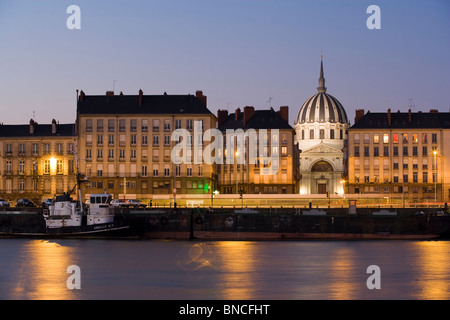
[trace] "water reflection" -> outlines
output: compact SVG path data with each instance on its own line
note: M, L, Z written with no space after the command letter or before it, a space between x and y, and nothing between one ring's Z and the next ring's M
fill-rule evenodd
M11 299L55 300L65 300L75 298L75 291L67 289L66 281L69 275L66 268L72 264L71 257L73 249L69 247L62 246L55 242L35 240L37 241L27 241L23 246L21 251L22 257L19 269L16 274L17 280L11 293L12 295Z
M448 273L449 275L450 257L450 242L446 241L430 241L428 242L416 242L418 274L417 284L418 292L418 298L424 300L446 300L450 299L450 283Z
M249 242L217 242L214 250L220 263L221 269L219 280L219 286L221 289L221 295L218 299L231 300L247 300L254 299L254 290L255 284L254 273L256 264L255 253L255 243Z
M358 271L355 266L355 261L356 259L354 250L347 247L335 249L333 258L330 264L330 273L329 275L330 285L329 289L330 293L329 299L342 300L348 300L357 298L355 289L357 285L355 279L355 275L357 275Z

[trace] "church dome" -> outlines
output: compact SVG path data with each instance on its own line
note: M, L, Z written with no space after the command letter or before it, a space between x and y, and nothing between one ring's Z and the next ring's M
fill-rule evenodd
M300 109L297 116L296 123L300 124L305 123L317 122L322 123L339 123L348 124L348 119L345 110L340 102L334 97L326 93L325 80L323 73L323 61L321 61L321 68L319 82L318 93L309 98Z

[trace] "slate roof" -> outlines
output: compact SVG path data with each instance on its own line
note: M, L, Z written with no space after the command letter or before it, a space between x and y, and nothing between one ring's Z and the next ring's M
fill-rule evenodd
M206 106L194 95L143 95L142 105L139 105L139 95L117 95L111 96L101 95L85 95L82 102L79 99L77 106L77 113L81 115L94 114L179 114L212 114Z
M242 111L236 121L235 113L229 114L227 118L218 129L221 131L224 131L228 129L256 129L294 129L283 118L283 117L276 112L272 110L255 110L253 115L250 119L244 126L243 122L244 114Z
M368 112L358 121L354 125L349 128L352 129L403 129L410 128L427 129L436 128L450 129L450 113L446 112L433 112L429 113L417 112L411 112L411 122L409 119L409 112L391 112L391 126L388 122L388 113L376 113Z
M52 124L36 124L34 127L34 134L30 134L30 124L24 125L0 125L0 137L37 137L50 137L55 136L72 137L76 136L75 133L75 124L58 124L56 134L52 134Z

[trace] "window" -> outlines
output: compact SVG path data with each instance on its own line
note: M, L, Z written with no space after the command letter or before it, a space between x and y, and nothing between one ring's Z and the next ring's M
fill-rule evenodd
M403 181L404 183L408 183L408 174L404 174L403 177Z
M132 160L136 159L136 151L137 150L133 149L131 150L130 151L130 157Z
M32 144L32 154L33 156L37 156L39 153L39 145L37 143L33 143L35 144Z
M130 122L130 131L132 132L136 132L137 130L137 119L131 119Z
M148 130L148 120L144 119L141 122L141 131L143 132L147 132Z
M114 119L109 119L108 122L108 132L114 132L115 130L115 123Z
M98 119L97 122L97 132L103 132L103 119Z
M360 134L355 133L354 136L354 142L355 144L359 144L360 142Z
M310 129L310 139L314 139L314 129Z
M427 146L423 146L422 149L422 154L423 156L427 156L428 154L427 150Z
M86 132L92 132L92 119L87 119L86 122Z
M417 144L418 142L418 134L412 134L412 143Z
M63 174L63 160L57 160L57 164L56 171L57 174Z
M19 163L19 174L25 174L25 161L21 160Z
M86 149L86 159L91 159L92 157L92 150L90 149Z
M147 167L148 166L144 165L142 167L142 177L147 177L148 172L147 171Z
M422 181L424 183L428 183L428 174L427 172L423 172Z
M154 119L153 122L153 130L154 132L158 132L159 130L159 121L158 119Z
M164 176L168 177L169 175L170 177L170 169L168 168L164 168Z
M427 140L427 133L422 133L422 144L427 144L428 143Z
M408 148L409 147L405 146L403 148L403 156L408 156Z
M21 156L25 155L25 144L19 144L19 155L23 155Z
M408 142L408 133L407 135L406 133L402 135L402 140L403 144L409 143Z
M192 120L186 120L186 128L187 130L191 130L193 129Z
M108 144L109 146L113 146L114 144L114 135L110 135L112 134L108 135Z
M373 138L373 142L374 144L378 144L379 142L379 135L378 134L374 134Z
M393 134L393 142L394 144L398 144L399 143L399 139L398 134Z
M320 137L320 139L324 139L325 137L325 130L324 129L320 129L319 133Z
M418 156L418 147L417 146L413 146L413 156Z
M182 127L181 122L182 124L181 120L175 120L175 129L180 129Z
M354 155L357 157L361 156L360 155L360 151L359 146L355 146L354 149Z
M50 160L44 160L44 174L50 174Z
M164 123L164 131L166 132L170 131L170 127L171 125L170 120L165 120Z
M101 149L97 149L97 159L102 159L103 157L103 150Z
M364 155L365 157L369 157L369 148L370 147L366 146L364 148Z
M364 144L369 144L370 142L370 134L366 133L364 135Z
M418 173L417 172L413 172L413 183L418 183Z
M378 157L379 155L379 147L374 147L374 157Z
M169 135L165 135L164 138L164 146L170 146L170 137Z
M97 135L97 146L102 146L103 144L103 135Z
M437 143L437 135L438 134L434 133L432 135L432 143Z
M124 149L120 149L119 152L119 158L123 160L124 158L125 160L125 150Z
M176 176L181 176L181 167L180 165L176 165L175 168L175 172Z
M19 190L20 192L24 192L25 190L25 179L20 179L19 182Z
M394 146L393 149L393 156L398 156L398 146Z
M153 135L153 146L159 146L159 136L157 135Z
M50 154L50 144L46 143L45 145L44 143L44 155L46 155Z
M143 135L142 138L142 146L147 146L148 144L148 137L147 135Z
M288 148L286 146L282 146L281 150L282 156L287 156L287 152Z
M108 159L114 159L114 149L109 149L108 152Z
M335 137L335 130L334 129L330 129L330 139L334 139Z
M125 119L121 119L120 121L119 119L119 131L121 132L125 132L126 130L126 121Z
M389 147L388 146L384 146L383 149L383 156L389 156Z
M130 140L131 145L136 145L137 137L137 135L136 134L132 134L131 136L130 134L131 142Z
M389 134L384 134L383 137L383 143L387 144L388 142L389 144Z
M192 176L192 169L193 168L189 167L187 169L187 176Z

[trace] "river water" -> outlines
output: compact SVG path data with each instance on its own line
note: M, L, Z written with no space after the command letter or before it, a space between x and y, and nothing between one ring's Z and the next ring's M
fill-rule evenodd
M84 300L97 299L106 300L127 299L150 300L294 300L316 299L325 300L387 299L420 300L450 299L450 241L357 241L353 242L337 241L275 242L210 242L127 240L58 240L52 241L36 240L0 239L0 299L12 300L69 299ZM380 288L368 289L368 278L373 283L379 284ZM72 284L78 284L79 288L69 289L67 281L70 276ZM374 264L380 269L374 273L366 269ZM78 270L68 274L68 266L78 266Z

